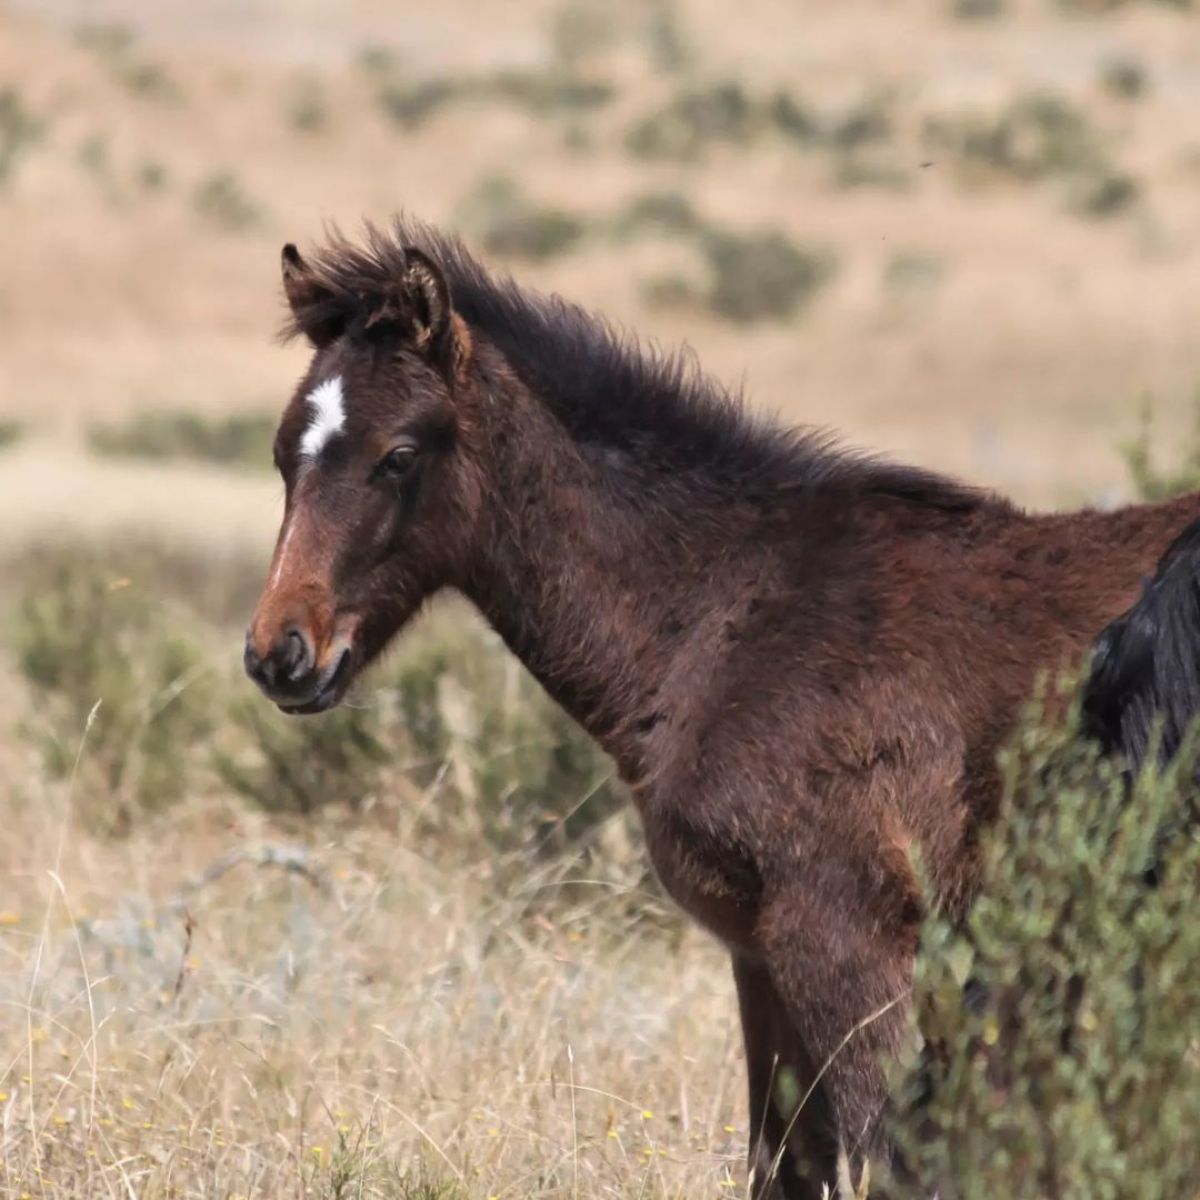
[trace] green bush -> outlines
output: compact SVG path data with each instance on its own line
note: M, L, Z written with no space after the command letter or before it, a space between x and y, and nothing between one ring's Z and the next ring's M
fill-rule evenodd
M380 68L385 76L377 91L377 100L386 115L406 129L416 129L452 103L509 103L536 115L575 114L592 110L607 104L615 95L614 86L604 81L581 78L559 69L536 71L502 71L490 75L455 79L440 77L413 82L393 75L387 68Z
M639 121L629 129L625 140L627 149L639 158L695 159L712 142L742 143L761 130L764 124L760 108L750 97L739 81L728 80L682 91L661 110Z
M541 260L553 258L573 248L583 236L586 228L582 219L557 207L538 204L527 197L513 180L506 176L492 176L480 183L462 205L463 222L476 230L482 246L489 253L507 257Z
M292 87L286 106L286 118L290 126L299 132L307 134L319 133L328 127L329 107L325 90L319 78L306 75L299 78Z
M22 730L39 750L50 773L62 779L74 775L75 801L88 824L120 832L141 812L161 810L185 793L194 776L197 746L213 728L211 673L194 642L182 631L191 625L140 581L128 578L103 550L72 549L41 553L23 567L24 590L16 615L14 640L19 666L32 694L33 705Z
M27 108L18 92L12 88L0 89L0 189L10 182L21 159L45 134L46 123Z
M660 236L686 235L698 232L703 224L690 199L681 192L672 190L648 192L635 196L613 223L613 232L619 239L649 233Z
M765 319L790 317L808 304L833 275L835 262L829 251L796 245L780 232L740 235L725 232L709 232L703 240L703 249L711 274L711 285L707 300L713 311L732 320L745 323Z
M270 469L272 464L272 448L277 419L269 414L237 414L215 417L180 411L148 411L135 414L122 424L95 424L88 431L89 444L99 453L147 458L192 458L218 463Z
M383 740L383 722L377 709L344 706L313 719L287 717L259 695L242 695L230 708L230 718L251 748L246 752L218 749L214 762L221 781L257 807L269 812L308 815L324 807L341 806L355 811L366 808L379 798L391 752Z
M1135 439L1121 448L1137 495L1143 500L1157 501L1200 488L1200 392L1194 404L1193 430L1186 453L1181 463L1172 470L1161 470L1154 463L1150 445L1152 424L1152 402L1149 396L1143 398L1139 432Z
M0 449L13 445L20 439L24 431L23 425L15 419L2 418L0 422Z
M1128 798L1115 770L1067 731L1046 732L1031 724L1002 760L1006 787L1001 818L983 845L983 887L963 926L937 916L927 926L915 980L914 1006L927 1051L901 1088L900 1142L927 1195L935 1182L943 1199L1154 1200L1191 1197L1200 1186L1200 1143L1194 1129L1200 1106L1200 920L1200 832L1174 821L1191 784L1191 762L1161 777L1148 771ZM1159 886L1147 882L1147 868L1160 849L1163 855Z
M925 137L932 151L950 156L962 174L973 180L1004 177L1028 183L1052 176L1096 171L1104 164L1098 136L1082 110L1062 97L1044 91L1020 96L995 114L971 113L930 118L926 123Z
M338 709L316 717L290 718L278 713L259 696L235 703L230 715L239 732L235 749L222 753L218 766L224 782L258 806L271 811L305 814L333 804L362 809L379 800L434 796L429 817L437 831L502 851L572 847L617 810L620 800L610 763L487 632L471 619L451 633L428 630L401 645L395 665L381 671Z
M193 195L193 205L198 214L215 226L231 231L242 231L259 225L263 218L263 209L247 192L237 177L230 171L217 171L207 176L196 185Z
M1146 68L1136 58L1125 56L1117 56L1102 64L1099 75L1100 87L1111 96L1122 101L1131 101L1143 98L1149 90L1149 77Z
M378 103L386 115L406 129L417 129L447 104L462 94L462 88L452 81L440 78L412 83L399 79L388 79L380 88L377 94Z
M965 19L993 18L1002 15L1004 11L1004 0L951 0L951 11L954 16Z

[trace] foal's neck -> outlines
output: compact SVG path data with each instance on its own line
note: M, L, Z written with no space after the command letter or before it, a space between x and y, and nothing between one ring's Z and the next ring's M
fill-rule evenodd
M704 693L725 651L738 610L750 602L766 552L756 537L754 513L699 494L624 448L579 443L534 397L519 393L493 399L485 425L489 492L498 499L488 516L478 558L461 587L551 696L614 757L625 781L635 783L653 773L671 739L667 735Z

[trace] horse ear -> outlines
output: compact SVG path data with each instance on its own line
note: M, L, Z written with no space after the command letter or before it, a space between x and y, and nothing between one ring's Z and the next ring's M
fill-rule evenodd
M411 308L416 344L444 366L456 371L460 370L469 353L469 340L464 321L454 312L448 284L441 269L430 257L415 247L405 247L404 292Z
M335 304L333 292L319 282L293 243L284 244L281 254L281 269L284 292L292 313L292 329L305 335L318 350L336 339L344 330L346 322L345 313Z

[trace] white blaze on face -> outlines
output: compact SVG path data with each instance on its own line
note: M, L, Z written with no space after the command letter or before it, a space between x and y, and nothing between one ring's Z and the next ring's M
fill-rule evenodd
M301 456L308 460L315 460L330 439L341 431L344 425L345 416L342 380L340 375L327 380L313 389L306 398L310 411L310 421L300 441Z

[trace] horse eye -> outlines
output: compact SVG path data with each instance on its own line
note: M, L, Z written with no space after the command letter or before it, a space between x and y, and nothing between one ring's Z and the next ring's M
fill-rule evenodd
M409 443L392 448L379 463L378 469L380 473L394 479L403 478L411 469L417 460L417 448Z

